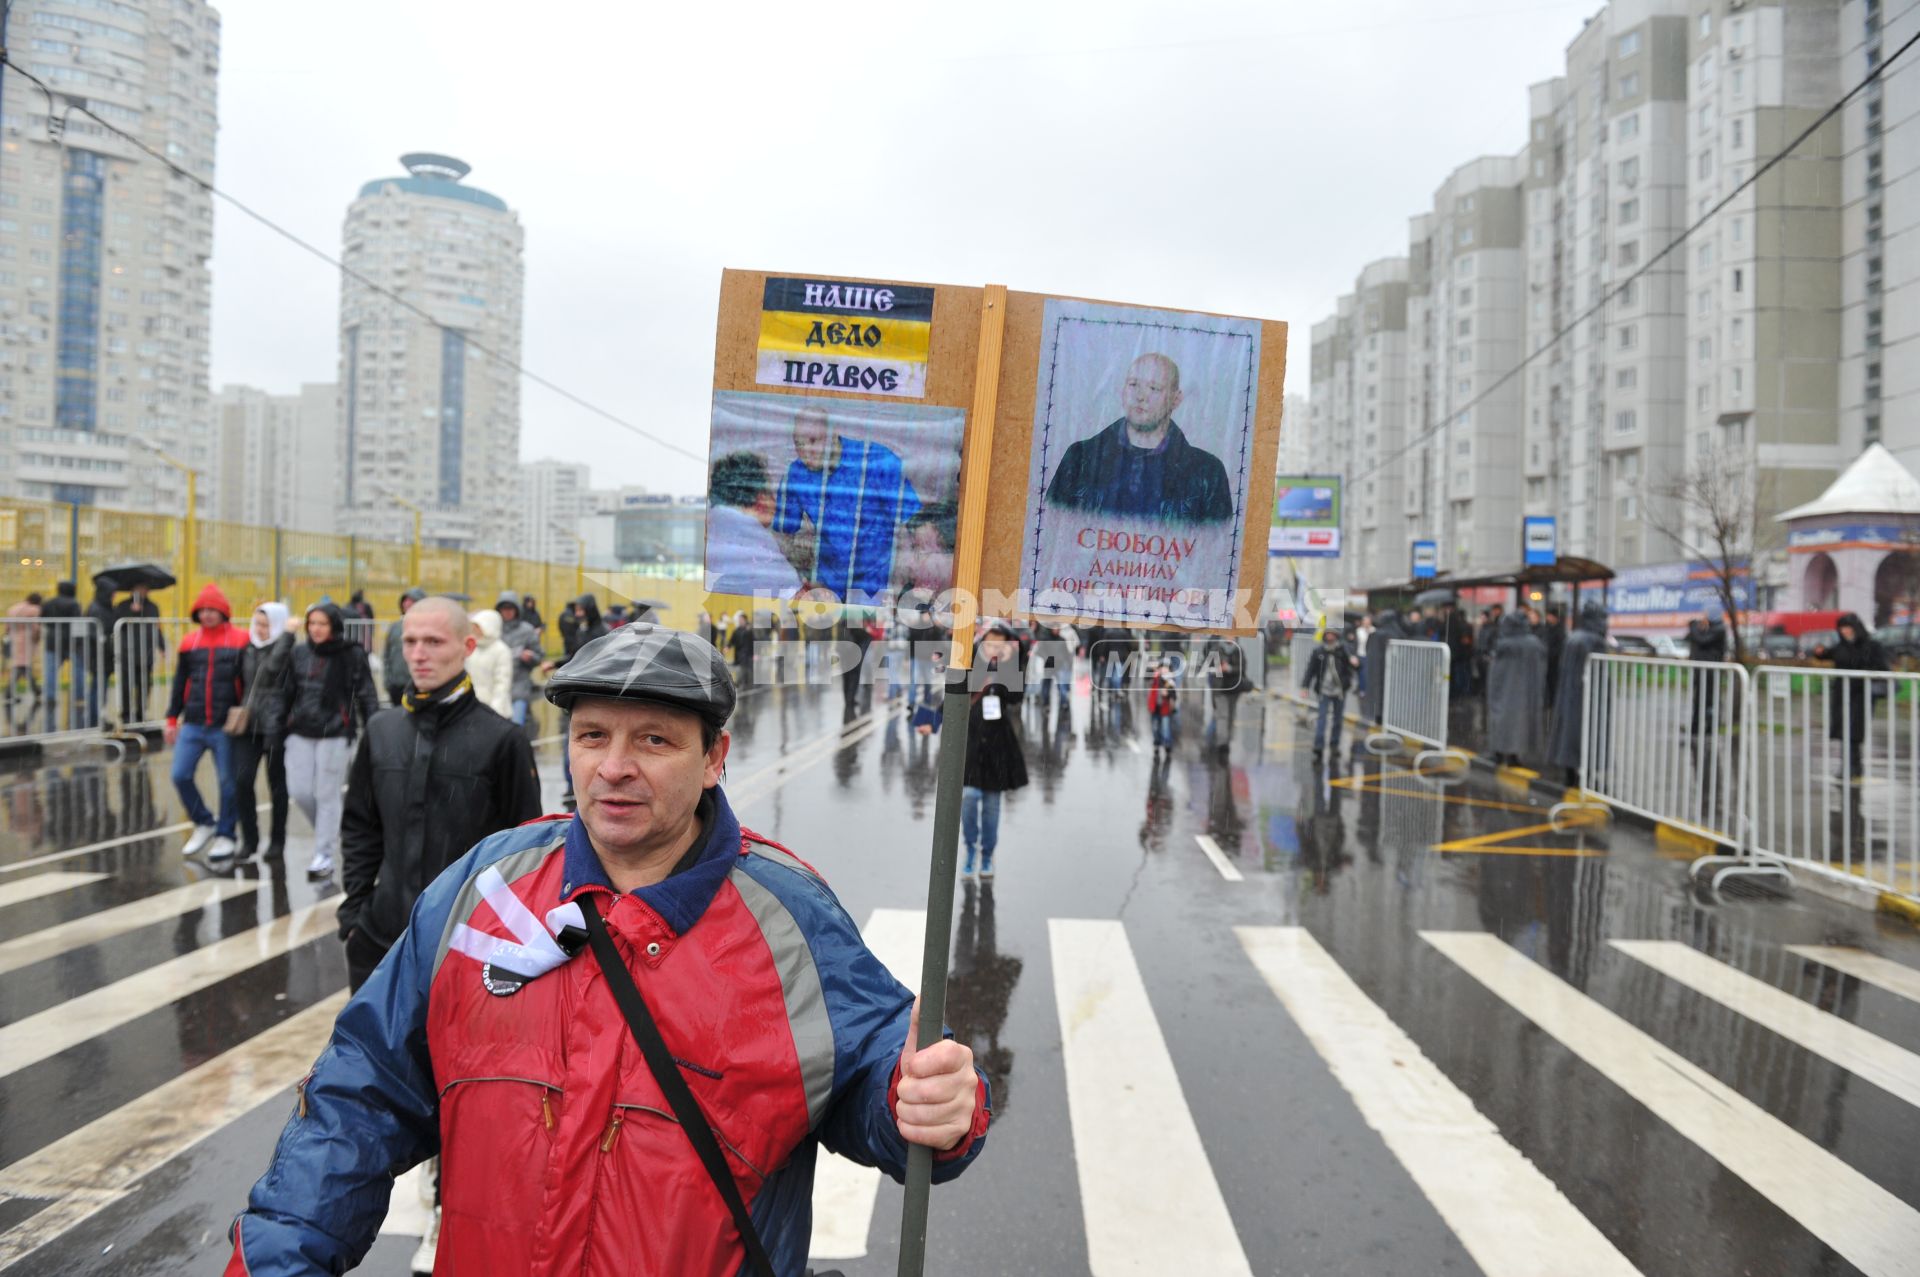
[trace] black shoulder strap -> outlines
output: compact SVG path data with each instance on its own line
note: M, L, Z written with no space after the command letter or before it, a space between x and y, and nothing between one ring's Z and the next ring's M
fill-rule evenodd
M776 1277L774 1269L762 1245L716 1137L663 1040L647 1006L599 914L593 892L577 897L586 922L590 945L633 1036L675 1116L727 1206L746 1249L752 1269L760 1277Z

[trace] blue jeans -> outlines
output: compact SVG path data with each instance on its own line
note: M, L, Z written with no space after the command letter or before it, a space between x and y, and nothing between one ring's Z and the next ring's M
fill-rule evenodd
M514 699L511 703L511 721L517 726L524 726L527 720L529 704L526 699Z
M216 823L201 796L193 777L203 754L210 749L214 756L219 787L220 810L216 830L218 835L231 838L235 833L237 821L237 778L234 765L233 740L221 728L182 723L179 728L172 764L171 777L189 818L196 826Z
M976 847L979 851L983 868L990 869L996 844L1002 799L1002 791L963 787L962 810L962 828L966 851L963 872L969 872L974 868Z
M1332 725L1332 746L1336 753L1339 749L1344 720L1344 696L1319 696L1314 739L1314 751L1320 752L1326 742L1327 728L1330 720Z
M61 714L62 701L59 691L60 668L64 658L54 649L44 651L43 679L45 714L45 730L49 732L92 728L98 721L99 690L88 678L87 649L83 643L76 640L71 645L71 681L64 704L66 712Z
M1164 715L1156 715L1152 717L1152 737L1155 747L1173 748L1175 724L1178 711Z

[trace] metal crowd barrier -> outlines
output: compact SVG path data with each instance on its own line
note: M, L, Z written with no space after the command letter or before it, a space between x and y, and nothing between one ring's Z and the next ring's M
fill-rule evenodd
M1782 873L1787 865L1853 884L1920 896L1920 675L1766 666L1754 671L1752 690L1751 859L1736 870Z
M379 628L383 624L378 618L346 617L345 622L345 637L349 640L358 643L371 653L377 650L384 637L384 631ZM304 641L304 637L299 637L296 641Z
M1416 753L1412 766L1418 772L1428 759L1443 759L1461 765L1469 761L1464 751L1448 746L1449 696L1451 655L1444 642L1394 639L1388 644L1382 701L1382 730L1367 737L1367 748L1376 753L1392 752L1401 747L1401 738L1410 738L1428 747Z
M121 731L155 730L163 726L175 665L175 656L185 635L198 624L190 618L122 618L114 624L111 639L113 657L115 694L110 706Z
M99 738L105 679L103 637L92 618L0 617L0 667L5 669L6 685L0 693L0 744L17 745Z
M1750 685L1747 671L1740 665L1605 654L1591 656L1585 666L1580 775L1583 796L1730 849L1731 855L1706 858L1741 866L1746 827L1745 787L1749 771L1743 745ZM1556 806L1550 820L1567 810L1595 807L1584 800Z

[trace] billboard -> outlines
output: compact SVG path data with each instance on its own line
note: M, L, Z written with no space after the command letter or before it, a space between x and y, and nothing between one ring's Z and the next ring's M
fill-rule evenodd
M1607 604L1615 625L1624 629L1679 629L1720 602L1715 568L1704 560L1623 567L1608 585ZM1744 610L1754 607L1755 592L1746 564L1739 565L1733 585L1735 607Z
M1269 554L1277 556L1310 557L1339 557L1341 552L1341 519L1342 479L1337 476L1283 476L1276 477L1274 506L1269 534Z

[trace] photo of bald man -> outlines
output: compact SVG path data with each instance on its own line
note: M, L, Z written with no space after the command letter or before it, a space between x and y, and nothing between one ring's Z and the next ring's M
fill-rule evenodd
M1165 354L1146 352L1132 361L1120 390L1121 416L1096 434L1069 445L1045 493L1049 506L1082 512L1141 517L1186 524L1220 523L1232 519L1235 506L1226 468L1218 457L1192 444L1172 417L1182 401L1179 366Z

